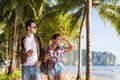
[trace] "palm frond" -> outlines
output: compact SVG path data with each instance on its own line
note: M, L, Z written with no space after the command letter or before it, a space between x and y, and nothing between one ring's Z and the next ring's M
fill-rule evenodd
M68 12L76 10L75 9L83 7L86 2L85 0L62 0L61 4L59 5L62 6L58 9L64 14Z
M3 33L6 26L6 24L4 23L0 23L0 34L2 34Z
M81 21L82 16L83 18L84 10L86 8L82 7L84 8L80 8L78 12L77 10L77 12L70 15L71 16L71 20L70 31L71 33L75 28L75 26L77 26L79 22L80 25Z
M28 0L28 2L34 12L35 18L38 19L39 19L42 13L44 5L45 5L46 0Z
M107 5L103 6L99 9L101 17L105 22L106 20L110 22L111 22L111 23L115 28L118 34L120 34L120 12L119 14L120 10L120 6L113 5L105 4Z
M120 1L118 0L100 0L102 2L100 3L106 4L107 3L112 4L116 4ZM98 0L96 0L98 1L100 1Z

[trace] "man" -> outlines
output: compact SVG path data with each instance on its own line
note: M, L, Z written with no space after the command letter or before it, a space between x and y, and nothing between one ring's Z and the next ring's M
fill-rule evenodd
M35 35L37 28L36 23L32 20L28 20L25 25L26 27L26 35L27 36L23 37L22 38L19 43L20 43L19 46L20 46L19 49L19 56L21 57L22 71L22 80L41 80L41 72L40 68L43 57L43 51L44 53L43 45L43 41L41 40L42 39L36 36Z

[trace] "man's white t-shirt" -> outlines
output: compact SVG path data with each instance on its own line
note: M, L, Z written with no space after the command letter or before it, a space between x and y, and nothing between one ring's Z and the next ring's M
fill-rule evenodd
M33 52L32 56L27 57L26 63L22 64L26 66L35 65L35 64L38 60L38 58L37 54L38 56L37 52L37 48L35 40L33 36L31 37L26 37L25 42L26 40L26 52L32 49L33 51Z

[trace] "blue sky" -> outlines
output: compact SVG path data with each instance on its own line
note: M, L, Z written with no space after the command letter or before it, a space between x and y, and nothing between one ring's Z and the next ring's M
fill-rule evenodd
M119 64L120 64L120 35L119 37L115 30L111 23L109 22L107 22L106 25L104 23L100 18L98 11L96 9L92 9L92 21L91 36L91 50L94 51L98 51L96 52L100 51L103 52L105 51L110 52L116 55L117 59L116 63ZM86 40L85 37L82 41L82 48L85 49L86 47L86 43L85 45L86 41ZM83 33L84 38L86 35L85 32L86 31L84 28Z

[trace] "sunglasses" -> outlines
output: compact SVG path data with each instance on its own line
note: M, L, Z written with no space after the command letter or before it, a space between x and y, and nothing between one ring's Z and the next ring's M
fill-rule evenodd
M34 29L38 28L36 27L38 26L33 26Z

